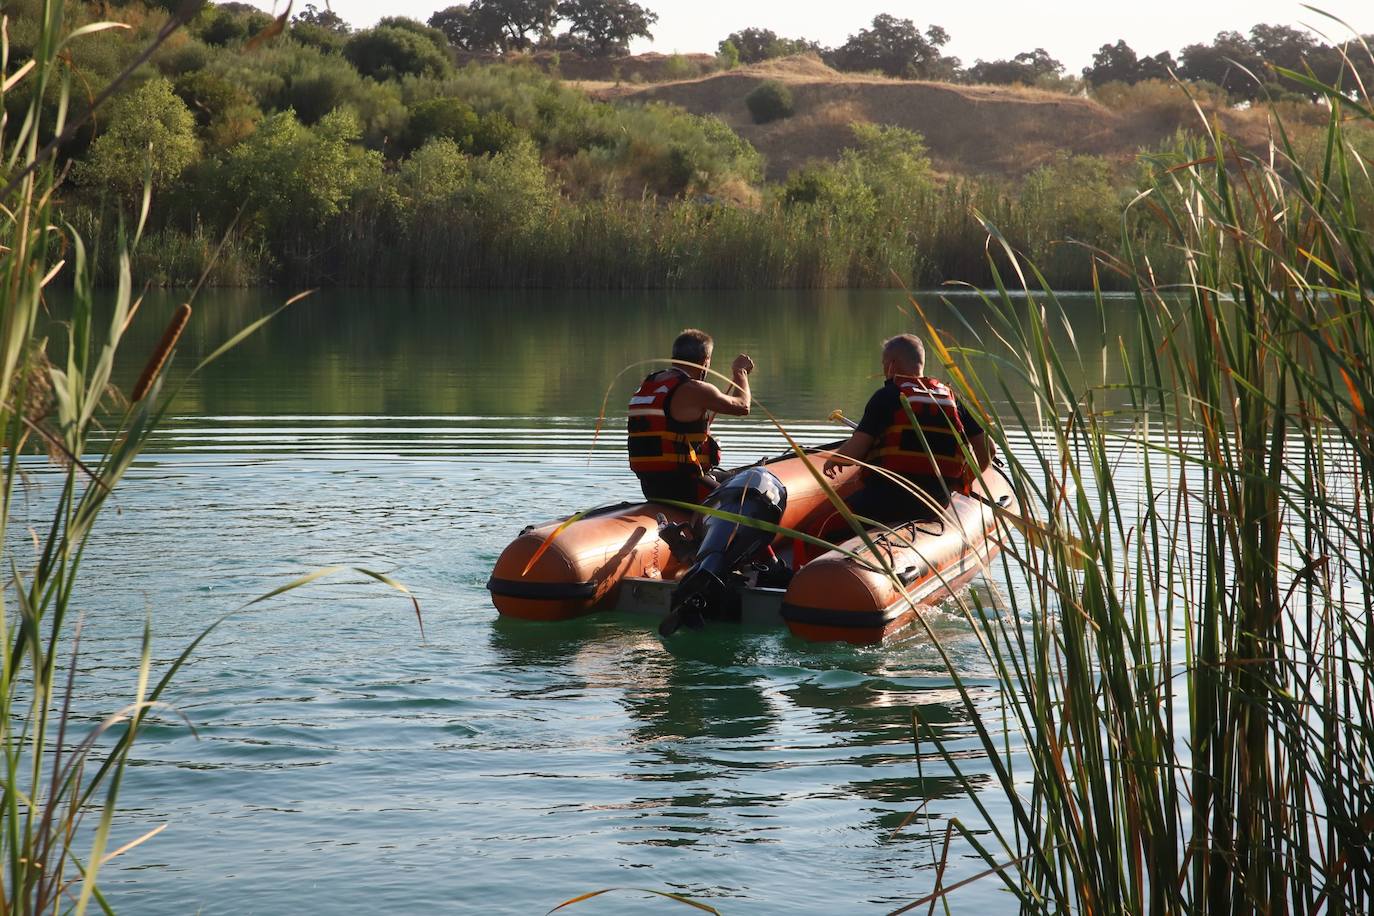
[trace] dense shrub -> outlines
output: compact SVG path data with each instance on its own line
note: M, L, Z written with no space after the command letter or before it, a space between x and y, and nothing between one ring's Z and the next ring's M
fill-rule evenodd
M393 28L408 31L427 40L439 51L447 57L449 46L448 39L442 31L412 18L401 16L382 17L377 23L377 27Z
M701 76L701 68L697 63L681 54L673 54L664 62L662 70L662 79L669 81L691 79Z
M129 197L141 191L147 176L159 187L176 179L197 158L199 150L195 134L195 121L184 102L173 93L171 82L163 78L152 78L110 105L105 130L95 139L85 159L76 166L74 177L81 184Z
M216 58L208 70L249 93L259 108L266 112L292 110L303 123L313 124L330 112L343 107L351 109L358 117L364 141L371 147L379 148L404 131L407 114L398 83L365 79L345 58L293 43L283 42L261 48L250 55L227 53Z
M469 183L472 172L472 161L452 139L440 137L428 141L403 162L397 171L397 189L404 204L410 207L439 206L452 202Z
M522 134L504 115L494 111L480 115L465 103L457 99L444 97L423 102L412 108L406 139L407 149L417 149L432 139L452 140L462 152L469 154L493 154L509 148L519 141Z
M745 101L755 123L762 124L789 117L794 113L794 105L791 91L780 82L770 80L761 83L746 96Z
M198 137L210 148L227 148L250 134L262 118L262 113L249 93L215 73L204 70L197 70L182 75L175 81L174 90L195 118Z
M493 156L474 159L471 166L471 182L460 192L469 211L485 224L508 230L526 231L543 223L546 213L556 200L556 191L535 147L530 142L522 142Z
M362 150L356 143L360 136L358 121L351 112L341 110L328 114L313 127L302 125L289 110L268 117L251 137L228 152L218 175L228 198L245 206L245 221L279 238L303 235L319 230L328 219L339 214L357 192L378 182L383 164L379 154Z
M809 164L778 185L763 185L759 153L718 118L696 116L670 104L602 103L527 64L449 65L440 34L411 20L389 19L360 37L323 22L297 19L291 31L246 53L231 24L252 11L221 8L194 27L219 45L179 35L154 57L158 70L174 82L150 83L63 149L75 168L61 207L73 215L99 211L106 190L132 196L141 187L151 138L161 203L145 233L151 275L165 282L192 282L219 233L245 208L227 248L237 266L214 274L225 283L236 277L291 282L534 284L587 286L874 285L988 279L983 218L996 225L1012 246L1037 258L1055 284L1082 287L1093 279L1087 246L1119 251L1122 231L1167 275L1176 275L1183 255L1163 247L1137 219L1118 220L1119 204L1156 172L1127 177L1097 158L1052 158L1019 183L989 178L934 180L920 136L897 128L856 126L852 145L834 161ZM136 3L115 7L133 30L92 33L71 45L71 66L94 86L118 73L166 18ZM1191 105L1176 87L1140 81L1134 87L1100 86L1096 94L1106 105L1158 114L1160 124ZM760 121L791 112L784 86L765 84L746 103ZM11 48L33 41L32 0L12 0ZM1300 135L1327 110L1310 107L1287 119L1302 157L1322 155ZM54 80L43 108L44 130L52 129L63 98ZM21 80L3 101L14 113L33 81ZM668 61L670 75L689 76L696 62L679 56ZM1201 88L1205 107L1225 105L1224 92ZM79 24L98 14L94 6L72 8ZM1149 170L1179 154L1161 148ZM934 48L944 41L938 31L921 39ZM1361 197L1351 204L1366 214L1374 203ZM83 93L72 93L73 112L86 103ZM306 40L307 27L320 30L322 41ZM882 20L907 35L906 22ZM1084 246L1050 244L1068 237Z
M1206 109L1213 110L1230 106L1226 94L1220 87L1203 82L1185 84L1157 79L1148 79L1133 83L1110 82L1094 87L1091 95L1103 105L1118 112L1169 111L1182 115L1192 110L1195 101Z
M407 28L392 26L381 26L353 35L343 46L343 55L362 75L381 80L390 80L409 75L441 76L449 67L448 57L429 37Z
M272 23L272 17L265 12L257 11L248 12L213 4L207 4L190 24L190 32L207 45L222 46L243 42L250 36L262 31Z
M289 32L291 39L300 45L331 54L341 54L349 37L347 33L315 24L295 20L292 25Z

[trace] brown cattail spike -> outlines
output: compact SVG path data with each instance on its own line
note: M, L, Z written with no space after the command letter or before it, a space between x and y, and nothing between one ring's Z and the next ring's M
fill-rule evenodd
M147 394L181 335L191 314L191 305L182 303L177 309L168 324L156 348L150 357L132 391L131 401L138 402Z

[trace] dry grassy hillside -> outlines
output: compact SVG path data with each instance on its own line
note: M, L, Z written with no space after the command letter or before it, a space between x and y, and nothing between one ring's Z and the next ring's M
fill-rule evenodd
M1100 155L1125 165L1143 148L1157 143L1180 126L1197 124L1197 117L1180 94L1154 106L1124 114L1112 111L1090 99L1020 87L958 85L907 81L835 71L813 56L805 55L762 63L695 79L646 86L585 84L588 91L599 98L659 100L675 103L695 113L718 115L767 157L768 178L777 180L808 159L835 157L851 140L851 122L891 124L918 131L925 137L936 169L948 173L1019 176L1059 152ZM744 101L749 92L766 79L786 84L794 97L795 115L763 126L754 123ZM1246 143L1263 142L1263 120L1259 113L1228 111L1220 113L1228 129Z

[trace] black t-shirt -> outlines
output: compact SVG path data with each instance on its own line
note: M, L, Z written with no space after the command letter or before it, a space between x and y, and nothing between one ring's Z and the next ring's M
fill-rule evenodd
M884 386L872 395L865 408L863 416L857 428L877 440L881 439L897 412L902 410L900 388L890 379L885 382ZM971 439L984 432L982 427L961 402L956 402L956 409L964 428L966 438Z

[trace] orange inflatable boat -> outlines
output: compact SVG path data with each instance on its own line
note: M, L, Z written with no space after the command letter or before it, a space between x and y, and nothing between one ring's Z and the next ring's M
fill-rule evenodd
M996 554L998 524L993 505L1016 511L1011 486L998 467L990 467L973 486L976 496L954 495L944 517L905 524L871 538L878 555L855 536L829 552L771 532L710 515L693 527L693 512L654 503L623 503L525 529L501 554L487 586L501 615L540 621L562 620L610 609L648 613L664 620L662 632L712 619L765 623L785 622L793 634L808 640L874 644L915 621L919 608L947 599L970 580ZM785 528L817 532L835 512L806 463L819 470L825 461L818 448L799 458L794 452L734 472L713 498L717 509ZM858 470L845 467L831 484L843 495L858 485Z

